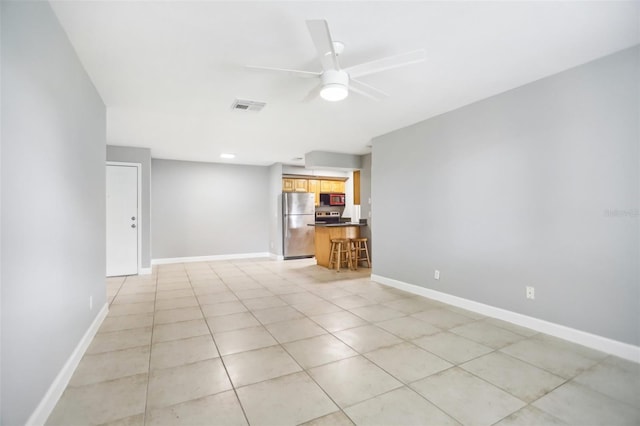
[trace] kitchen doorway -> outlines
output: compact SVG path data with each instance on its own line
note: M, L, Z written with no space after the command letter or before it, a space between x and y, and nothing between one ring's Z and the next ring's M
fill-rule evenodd
M140 210L141 202L140 196L141 192L141 164L135 163L107 162L106 171L106 277L138 274L141 262L140 242L141 238Z

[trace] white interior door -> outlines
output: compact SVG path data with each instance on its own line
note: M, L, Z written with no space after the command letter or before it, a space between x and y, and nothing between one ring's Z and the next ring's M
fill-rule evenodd
M114 165L107 165L106 170L106 244L106 276L134 275L138 273L138 228L138 168L134 166Z

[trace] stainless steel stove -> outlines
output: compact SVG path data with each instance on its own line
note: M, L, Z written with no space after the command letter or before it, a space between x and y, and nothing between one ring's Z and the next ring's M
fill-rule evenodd
M340 212L336 211L319 211L315 213L315 223L340 223Z

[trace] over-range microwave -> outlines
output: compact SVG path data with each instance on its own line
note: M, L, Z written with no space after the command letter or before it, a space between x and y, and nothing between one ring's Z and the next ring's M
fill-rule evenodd
M331 193L329 194L320 194L320 199L321 203L325 205L336 206L345 206L345 193Z

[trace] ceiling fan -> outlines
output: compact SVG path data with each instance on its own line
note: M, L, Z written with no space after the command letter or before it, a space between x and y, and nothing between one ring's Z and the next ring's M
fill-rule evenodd
M320 80L319 84L306 96L305 100L310 100L319 96L328 101L339 101L345 99L350 91L375 100L388 96L388 94L357 79L357 78L399 67L421 62L425 60L425 50L419 50L379 59L345 68L340 67L338 59L344 49L344 44L332 39L327 22L323 20L308 20L306 23L312 39L316 47L323 71L318 72L258 66L246 66L251 69L279 72L285 72L302 78L316 78Z

